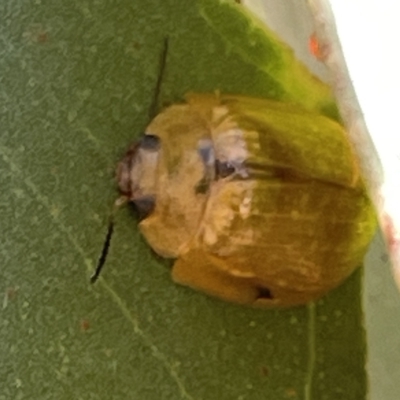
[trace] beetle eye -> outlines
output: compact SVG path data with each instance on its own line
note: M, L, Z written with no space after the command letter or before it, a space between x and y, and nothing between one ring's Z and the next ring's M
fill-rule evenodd
M155 207L155 197L153 196L143 196L145 197L138 198L133 200L133 202L137 211L139 215L140 220L144 219L150 215L153 211Z
M227 177L235 172L235 167L228 162L222 162L217 159L215 163L216 175L219 178L223 178Z
M145 134L141 139L139 144L140 148L146 150L150 151L154 151L159 150L160 146L160 139L158 136L151 134Z

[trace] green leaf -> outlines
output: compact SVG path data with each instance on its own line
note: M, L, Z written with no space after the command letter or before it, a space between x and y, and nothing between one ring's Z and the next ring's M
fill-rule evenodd
M314 76L302 63L295 59L293 50L288 46L271 30L260 20L251 17L250 12L229 0L199 0L201 7L201 13L208 23L220 36L229 48L234 48L244 60L256 66L267 74L273 84L269 83L272 91L268 94L272 97L301 103L303 107L320 112L335 119L339 119L337 107L330 88Z
M102 277L94 287L88 281L103 245L109 212L116 195L113 172L118 159L129 144L146 126L159 66L159 58L165 35L169 36L170 46L161 96L163 104L176 102L188 91L215 91L279 98L289 97L288 86L244 55L245 48L238 44L232 47L204 14L204 5L193 1L119 1L101 0L93 2L43 0L35 2L4 2L0 6L1 70L0 203L2 217L0 247L2 264L0 283L3 298L0 321L0 376L2 384L0 400L11 399L244 399L363 399L365 394L365 344L360 301L360 271L356 272L343 286L316 304L290 310L256 310L224 303L172 283L167 263L155 256L138 233L135 218L126 209L119 213L107 263ZM220 14L220 29L238 23L244 18L237 10L225 15L226 5L217 2L208 6Z

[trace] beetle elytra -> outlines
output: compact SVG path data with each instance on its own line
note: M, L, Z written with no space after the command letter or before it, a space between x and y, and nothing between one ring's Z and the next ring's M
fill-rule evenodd
M229 301L259 306L287 306L303 304L316 299L338 285L360 264L375 229L374 211L367 196L351 149L342 126L326 117L306 110L294 104L242 96L210 94L193 94L188 96L186 104L173 105L157 115L149 125L144 136L129 149L118 168L118 182L121 193L134 203L142 216L139 228L152 248L163 257L176 259L172 273L175 281Z

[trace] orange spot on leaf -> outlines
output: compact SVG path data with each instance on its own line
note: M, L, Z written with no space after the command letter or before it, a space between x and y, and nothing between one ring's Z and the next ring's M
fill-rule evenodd
M323 60L323 54L321 46L317 38L317 36L315 32L313 33L312 33L309 39L309 50L312 55L319 60Z

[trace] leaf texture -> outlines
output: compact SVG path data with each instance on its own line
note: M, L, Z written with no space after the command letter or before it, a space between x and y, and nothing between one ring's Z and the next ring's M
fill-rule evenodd
M0 206L2 215L0 249L2 263L0 285L3 301L0 313L1 399L203 399L297 399L312 400L363 399L365 392L365 348L360 301L360 269L336 291L316 304L285 311L255 310L223 303L171 283L168 263L155 257L138 233L135 217L126 210L119 212L105 272L96 286L89 286L89 278L101 250L111 205L115 198L114 167L125 148L145 129L158 71L158 62L165 34L170 40L166 74L161 91L161 104L169 104L180 100L187 91L215 91L279 98L286 97L284 85L243 55L243 50L227 44L195 1L121 1L100 0L94 2L43 0L39 2L3 2L0 6L1 70L0 113ZM224 4L216 2L213 6L227 26L244 17L237 10L224 17Z

